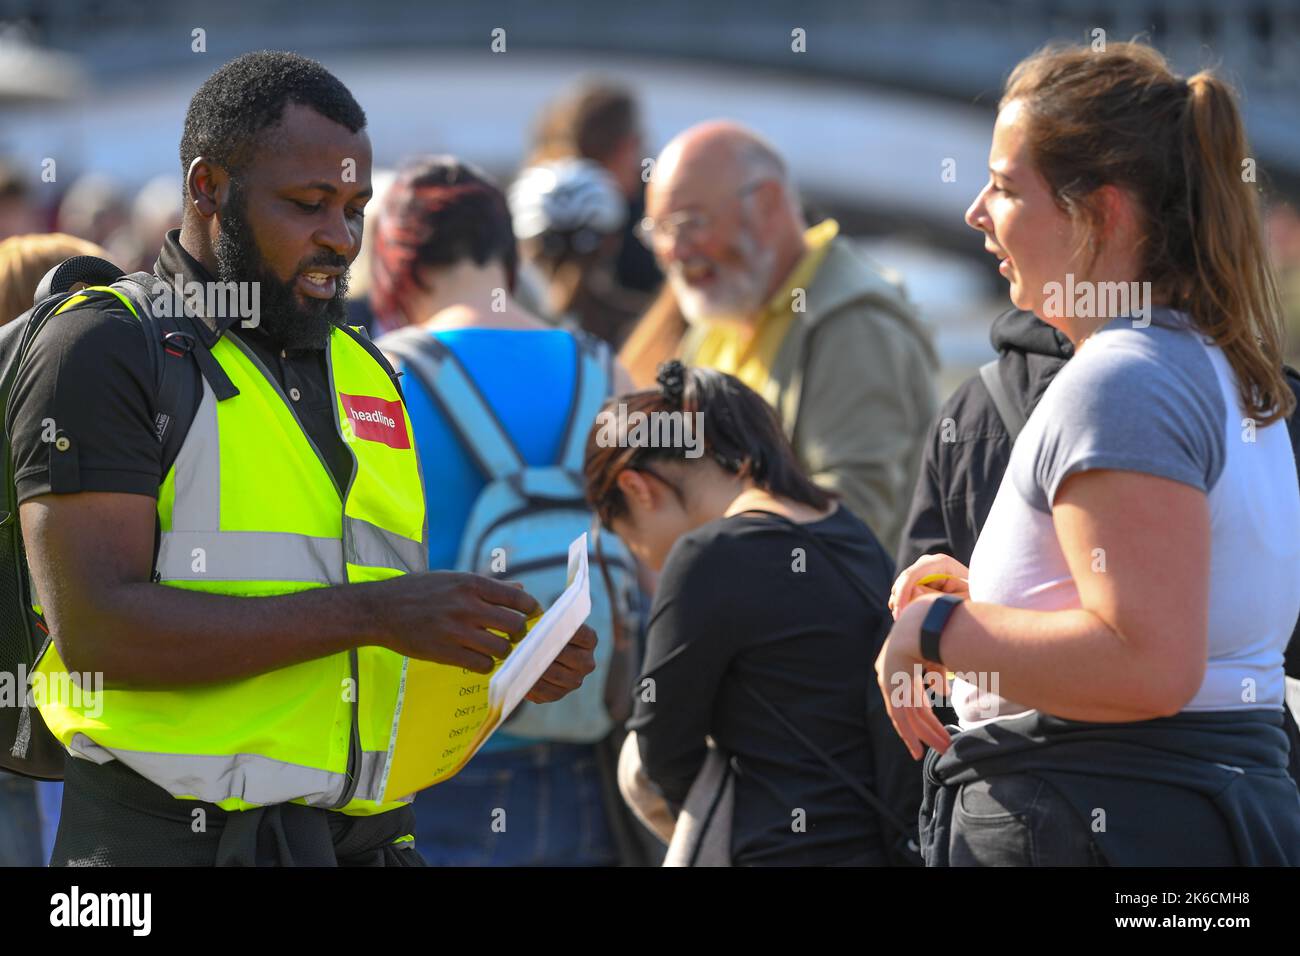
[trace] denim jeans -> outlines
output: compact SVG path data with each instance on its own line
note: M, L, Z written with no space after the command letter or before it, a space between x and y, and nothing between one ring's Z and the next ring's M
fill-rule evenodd
M43 864L49 860L51 856L60 818L63 787L62 781L37 781L36 786L36 793L41 822L41 836Z
M0 771L0 867L40 867L46 864L48 857L43 856L41 842L41 822L37 803L36 781Z
M608 866L618 864L617 852L603 800L600 773L592 745L541 743L510 750L481 752L456 776L416 795L416 846L430 866Z
M1030 775L1011 774L963 784L958 792L952 814L949 860L951 866L1103 866L1107 863L1092 839L1088 826L1050 784Z

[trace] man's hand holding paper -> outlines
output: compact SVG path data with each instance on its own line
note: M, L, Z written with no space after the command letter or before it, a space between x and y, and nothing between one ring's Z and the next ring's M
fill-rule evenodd
M551 665L523 699L539 704L557 701L579 687L586 676L594 671L596 665L594 653L598 636L590 626L583 624Z
M478 579L492 591L481 596L503 615L530 612L523 628L501 618L502 628L480 625L470 644L486 639L502 646L491 646L480 659L449 665L410 655L404 665L401 697L390 743L383 788L387 799L404 796L455 775L523 700L539 704L554 703L582 685L583 679L595 670L596 633L584 623L591 610L586 533L570 544L567 587L546 612L538 617L536 603L517 586L484 578ZM458 652L472 653L462 642ZM483 609L477 608L478 620L483 621Z

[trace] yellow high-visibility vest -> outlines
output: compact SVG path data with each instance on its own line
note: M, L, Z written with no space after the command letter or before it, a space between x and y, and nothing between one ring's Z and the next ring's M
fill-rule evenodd
M219 403L206 380L194 422L160 488L157 505L162 534L157 566L162 585L253 599L345 583L375 581L427 569L427 528L423 485L409 417L389 375L374 357L346 332L335 329L326 351L337 429L355 461L347 487L340 489L277 383L252 351L234 336L221 337L211 351L240 393ZM403 655L370 645L235 681L166 690L113 689L41 702L40 712L48 728L72 754L99 762L115 759L176 796L207 801L233 811L286 801L361 815L390 811L411 799L382 801L402 692ZM51 641L36 667L48 686L68 686L65 666Z

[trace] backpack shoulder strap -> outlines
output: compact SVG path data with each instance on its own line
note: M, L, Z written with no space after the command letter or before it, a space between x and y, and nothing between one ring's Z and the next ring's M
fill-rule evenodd
M45 323L41 310L52 316L74 307L97 294L113 296L140 322L154 386L156 436L162 447L162 466L164 475L175 461L199 403L201 382L206 381L219 402L240 394L234 384L208 348L185 307L184 298L166 281L146 272L123 274L115 265L95 256L72 257L46 273L38 290L28 339ZM72 284L86 281L112 283L89 285L76 292L67 291ZM156 308L159 296L170 295L169 308Z
M164 475L175 461L193 420L201 396L201 382L206 381L218 402L239 395L238 390L207 347L184 306L183 298L162 280L148 273L139 272L124 276L106 290L123 299L123 291L135 303L127 305L142 323L154 376L156 404L155 431L162 448L162 467ZM152 306L156 295L173 295L172 308L160 311Z
M203 377L212 389L217 400L224 401L240 394L224 370L212 355L185 305L185 300L169 283L143 271L123 277L115 286L127 286L138 295L139 317L154 334L152 339L175 351L192 355ZM157 295L173 295L169 315L159 315L152 305Z
M575 474L581 474L586 443L591 424L611 390L613 378L613 351L607 343L585 334L575 334L576 356L574 389L559 459L560 466Z
M504 479L523 472L527 464L494 411L453 351L435 336L420 328L409 328L384 338L383 348L398 357L429 394L465 449L470 453L479 469L489 480Z
M995 359L979 367L980 377L991 397L996 409L1014 444L1025 424L1026 420L1007 389L1000 373L1000 359Z

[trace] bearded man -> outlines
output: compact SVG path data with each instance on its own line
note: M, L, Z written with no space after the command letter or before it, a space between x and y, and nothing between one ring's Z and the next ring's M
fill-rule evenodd
M868 525L891 553L896 549L915 481L925 434L937 408L934 380L937 362L926 333L899 288L854 249L830 218L808 229L785 163L774 148L753 131L732 122L712 121L689 128L670 141L657 159L647 193L647 216L639 230L656 255L689 326L680 348L682 361L731 373L764 396L777 412L802 464L818 484L838 494L844 504Z

